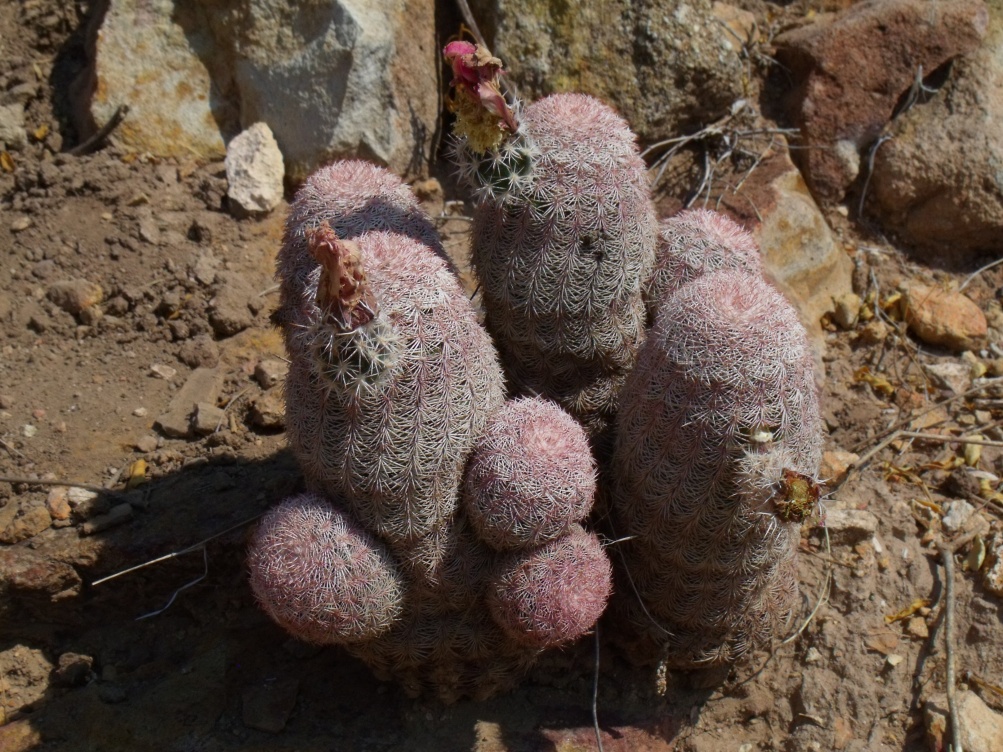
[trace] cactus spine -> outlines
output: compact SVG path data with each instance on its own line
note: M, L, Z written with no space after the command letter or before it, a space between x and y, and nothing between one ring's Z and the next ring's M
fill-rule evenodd
M795 560L801 521L789 513L785 470L816 478L821 454L821 424L808 339L791 305L761 277L730 269L700 275L663 301L658 319L626 388L617 426L614 502L622 535L634 537L623 545L625 568L621 603L641 638L633 645L636 657L651 658L664 651L671 666L693 668L732 661L767 641L789 620L797 592ZM645 608L636 604L635 590Z

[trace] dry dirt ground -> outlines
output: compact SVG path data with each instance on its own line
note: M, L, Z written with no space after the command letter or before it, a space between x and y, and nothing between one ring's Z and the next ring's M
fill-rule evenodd
M254 606L242 563L250 520L301 484L274 410L282 388L254 375L259 362L282 358L280 337L268 318L276 303L271 274L285 210L261 221L232 219L225 211L223 167L127 157L112 145L84 157L59 153L76 142L65 120L65 87L80 58L77 12L57 0L0 0L0 94L27 85L30 143L0 170L0 476L71 481L107 488L96 495L74 491L72 512L60 503L66 491L37 482L0 483L0 750L595 750L594 701L606 751L928 750L924 702L945 690L944 575L936 543L1000 527L1000 507L990 501L956 534L943 531L938 508L963 493L952 464L961 449L937 443L892 444L825 502L830 510L866 510L876 521L876 532L853 522L831 527L830 553L817 518L805 526L801 562L805 622L829 580L828 597L800 634L733 671L724 684L703 690L693 678L630 667L607 639L582 643L544 657L520 689L492 700L451 705L407 697L338 649L315 649L289 640ZM918 363L961 361L923 347L895 329L883 342L871 343L855 331L828 331L824 406L831 447L864 452L882 439L884 429L951 396L926 380ZM968 547L957 557L954 655L960 681L1000 711L1003 679L1003 605L972 571L961 571ZM887 298L903 278L949 283L957 277L918 266L896 251L863 237L843 220L842 237ZM199 398L226 411L197 437L167 438L153 424L197 368L212 370ZM1003 418L998 395L983 393L931 413L943 428ZM85 280L101 287L102 303L77 315L69 313L64 280ZM986 311L1000 314L994 293L1003 283L1003 273L993 269L977 277L965 291ZM449 246L461 254L467 224L457 219L441 222ZM181 554L96 586L95 580L173 552ZM1000 449L985 447L978 467L997 474L1002 468ZM859 381L855 374L864 365L889 383ZM433 216L443 210L441 195L427 202Z

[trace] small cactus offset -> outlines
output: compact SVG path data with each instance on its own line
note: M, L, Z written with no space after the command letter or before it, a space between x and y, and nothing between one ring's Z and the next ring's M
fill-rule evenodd
M557 94L525 107L508 107L497 88L500 62L480 47L457 41L444 50L454 72L452 107L458 118L455 159L477 195L473 231L473 264L481 285L488 329L496 339L507 372L517 393L549 397L579 419L593 436L607 427L614 417L619 389L634 363L644 333L645 315L641 289L654 261L656 222L644 164L628 125L605 104L581 94Z
M734 661L751 649L768 642L789 621L797 594L795 558L803 514L793 514L794 478L813 488L821 457L822 435L812 359L805 332L788 301L761 277L734 270L720 270L695 278L662 302L656 324L624 392L618 423L613 466L615 475L614 506L622 535L631 539L621 545L625 565L620 604L641 636L633 646L637 658L666 657L669 666L696 668Z
M288 499L267 513L255 532L248 558L251 588L264 610L280 625L299 639L315 644L346 644L371 640L388 631L399 618L403 610L404 582L384 546L354 523L350 517L315 494L303 494Z
M465 476L463 496L466 513L482 539L498 551L536 546L567 533L573 524L583 521L591 510L596 488L596 470L586 435L580 425L554 403L538 398L525 398L509 402L493 416L476 446Z
M573 525L568 533L535 549L514 553L501 563L489 585L488 602L492 616L506 634L515 641L540 648L551 647L577 639L592 629L605 608L611 589L611 565L598 539L577 525Z
M710 210L697 209L684 211L660 222L654 271L645 288L645 295L651 317L654 318L656 305L667 298L687 282L706 273L722 269L739 269L754 275L763 273L758 246L752 235L726 216Z

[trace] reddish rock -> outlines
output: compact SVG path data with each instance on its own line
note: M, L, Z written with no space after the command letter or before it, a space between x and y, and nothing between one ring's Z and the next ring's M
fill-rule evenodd
M987 31L988 13L983 0L962 0L933 4L920 0L868 0L838 14L823 16L814 23L778 36L775 41L778 61L792 73L796 83L787 103L791 118L801 130L807 148L801 152L802 168L815 196L825 201L838 202L860 170L860 149L872 142L890 119L902 96L911 88L921 67L926 75L955 57L975 51Z
M985 342L988 330L986 317L976 304L961 293L947 291L940 288L914 284L904 292L904 318L914 335L928 344L942 346L957 352L976 349Z

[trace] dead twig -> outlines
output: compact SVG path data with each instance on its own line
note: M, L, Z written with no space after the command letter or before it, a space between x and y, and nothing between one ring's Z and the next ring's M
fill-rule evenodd
M72 487L80 488L99 493L109 493L110 489L105 487L92 484L58 480L50 480L36 479L24 477L6 476L0 476L0 482L5 482L13 484L21 484Z
M10 444L4 440L5 439L0 438L0 444L11 453L23 459L27 460L28 458L22 453Z
M978 438L960 436L962 437L956 437L918 432L911 432L901 431L897 433L896 438L908 438L947 444L965 444L994 447L1003 447L1003 441L994 441Z
M1001 258L989 263L978 269L967 277L958 288L958 293L965 289L974 279L982 273L1003 263L1003 258Z
M953 745L951 752L962 752L960 723L955 690L954 639L954 613L955 609L954 576L954 555L960 544L949 545L941 543L940 550L944 565L945 607L946 687Z
M67 151L68 154L74 156L81 156L89 153L97 149L101 144L124 120L130 109L128 105L120 105L102 128L101 128L90 137L80 144Z
M229 533L242 528L258 520L265 513L262 513L246 519L183 549L167 554L117 572L94 581L91 585L96 586L130 573L134 572L154 564L169 560L204 548L206 544Z
M595 663L593 683L592 704L592 716L598 752L603 752L603 746L597 712L600 662L600 633L599 624L597 623L594 630L595 652Z

